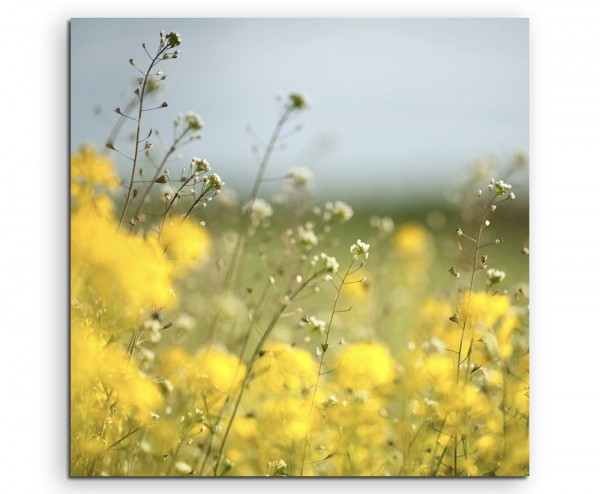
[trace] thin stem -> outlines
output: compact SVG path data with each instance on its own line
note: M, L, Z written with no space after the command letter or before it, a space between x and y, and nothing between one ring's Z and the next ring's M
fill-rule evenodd
M227 292L230 287L236 271L242 248L245 245L248 234L251 221L253 205L256 199L272 154L280 134L285 124L292 114L295 109L293 106L286 106L281 116L277 122L259 165L259 169L251 192L250 199L246 208L242 223L235 247L228 267L226 273L224 283L221 288L222 292ZM212 341L218 318L215 313L212 318L208 331L207 339L209 343Z
M141 424L114 442L109 446L107 447L103 453L113 448L131 436L144 427L144 424Z
M211 190L210 187L209 189L203 190L200 194L198 198L196 199L192 205L184 215L182 219L182 222L186 219L192 211L200 202Z
M328 348L332 325L340 295L346 279L349 275L350 271L356 261L355 257L347 268L345 273L341 280L339 287L336 292L327 330L324 344L322 344L322 353L320 361L314 389L312 396L309 414L309 419L304 443L302 461L301 465L300 476L303 476L305 462L306 460L306 452L309 439L312 422L312 418L316 396L324 362L324 358Z
M241 365L246 351L248 347L253 330L258 331L257 323L260 312L270 290L273 288L277 291L275 286L268 279L263 290L251 313L249 313L250 319L242 344L238 357ZM272 272L278 272L285 267L288 261L285 255L275 267ZM292 290L293 283L295 279L294 274L297 270L301 261L298 261L295 268L291 271L292 275L288 287L288 293ZM217 423L219 423L230 399L230 394L228 391L228 395L217 419ZM212 448L215 436L213 434L210 441L209 448ZM205 461L199 476L203 476L206 463ZM294 300L302 300L306 298L299 298L296 296ZM279 317L283 316L282 312Z
M211 432L211 437L209 443L202 465L201 464L200 476L204 476L203 475L211 453L214 441L214 438L215 434Z
M244 354L248 346L252 332L255 327L254 317L258 314L261 307L265 300L271 286L272 286L268 280L260 298L254 309L249 325L246 331L243 343L238 356L240 363L237 365L241 366ZM230 399L230 389L223 405L215 422L218 424L222 418L224 412ZM211 451L213 446L215 435L213 434L210 439L208 451ZM205 457L199 476L203 476L207 462Z
M155 174L151 180L149 185L144 191L138 203L138 205L134 213L134 217L138 216L140 212L146 198L162 172L164 166L170 157L176 150L178 145L188 131L188 129L185 129L180 136L174 139L173 143L157 167Z
M218 453L214 471L214 476L218 476L218 470L227 442L227 441L247 384L250 378L254 364L261 354L263 347L280 317L287 307L304 288L318 276L318 274L314 274L297 287L297 288L282 304L279 310L274 316L265 330L252 355L247 365L247 369L241 384L230 419L224 433L222 442Z
M187 438L187 431L184 430L180 436L178 443L175 450L172 455L171 460L165 474L167 476L169 476L174 468L180 451L184 443Z
M479 260L479 254L481 246L481 241L483 232L486 227L486 219L488 214L498 195L497 193L491 196L485 208L481 218L475 243L470 274L470 280L468 284L467 300L464 309L464 317L461 326L461 334L459 346L457 354L456 383L458 388L460 381L460 370L462 365L466 360L467 364L465 380L467 383L470 375L469 370L474 341L474 333L472 334L467 354L463 359L463 346L467 327L469 312L473 291L475 276L483 267L484 262ZM458 477L458 467L457 463L458 447L458 431L456 431L454 437L454 475ZM468 418L468 409L465 412L465 429L463 434L461 440L466 442L467 438ZM466 445L463 446L466 457Z
M159 228L158 239L159 242L160 240L164 225L169 215L170 210L174 204L177 199L181 199L181 193L183 189L187 186L194 177L193 175L182 182L181 186L174 193L166 208L166 210L162 218L161 223ZM190 212L198 201L200 200L207 191L208 190L203 190L201 193L199 198L185 215L182 220L182 222L186 219Z
M250 196L250 200L246 209L242 223L241 229L228 270L226 274L225 283L225 287L227 288L233 277L237 264L238 257L247 235L252 213L252 207L257 196L273 151L282 129L293 111L293 107L287 107L279 119L275 127L264 154L263 158L260 163L259 168Z
M158 62L161 55L167 50L167 45L158 51L156 56L150 64L143 79L141 91L139 97L139 107L137 120L134 157L133 158L132 171L127 194L123 208L118 223L117 232L120 228L122 223L127 209L129 205L131 195L133 187L133 183L137 166L139 154L140 135L142 122L143 104L146 86L152 69Z
M485 221L496 196L494 196L489 201L485 209L479 224L478 233L475 244L474 253L472 260L472 266L470 276L470 281L468 284L468 290L467 301L465 305L465 312L463 322L461 326L462 329L457 358L457 370L456 381L459 382L460 378L460 367L462 360L462 350L468 319L468 313L472 296L475 276L478 271L478 256L480 248L482 234L485 227Z
M106 142L109 143L114 143L122 127L125 122L125 119L119 118L113 127ZM120 115L130 118L134 120L136 119L129 117L129 113L134 109L138 102L138 98L132 98ZM103 151L105 154L109 148L105 147Z

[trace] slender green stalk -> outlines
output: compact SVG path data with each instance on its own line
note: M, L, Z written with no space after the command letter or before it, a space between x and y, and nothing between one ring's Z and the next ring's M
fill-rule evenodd
M487 256L479 257L482 246L482 235L485 228L489 225L488 216L491 211L495 210L497 204L510 199L510 196L497 202L498 197L506 191L500 192L495 187L495 183L492 182L494 189L490 184L490 198L481 217L479 224L476 238L472 238L465 235L459 230L461 235L474 242L474 247L470 272L470 279L468 285L467 299L464 308L464 314L462 324L459 324L461 331L460 341L457 356L456 383L458 388L460 381L460 370L463 363L467 363L465 371L465 384L468 384L470 377L471 358L472 358L475 333L471 330L471 335L466 356L463 357L463 348L468 323L470 304L471 303L476 273L485 268ZM468 450L467 446L468 438L467 429L468 431L469 415L467 408L465 414L464 432L460 435L463 442L464 456L468 458ZM455 438L454 459L455 463L454 468L454 475L457 476L458 472L457 464L458 432L455 432Z
M172 47L170 43L164 43L164 45L159 48L156 55L152 58L149 66L142 80L141 86L141 90L139 93L139 107L136 122L136 134L133 160L131 175L129 183L128 190L124 205L118 223L117 232L120 228L127 210L130 203L134 180L138 162L140 147L140 135L142 124L142 115L144 111L144 98L146 93L146 89L151 72L156 65L163 59L163 55Z
M211 436L207 450L205 454L199 475L203 476L206 467L211 454L214 442L214 438L215 434L211 432Z
M276 125L266 148L262 159L259 165L259 169L250 195L250 200L244 215L239 236L225 278L225 287L227 288L232 280L237 266L238 257L246 239L248 232L252 214L252 207L256 199L266 171L267 167L280 134L285 124L294 110L294 107L286 106Z
M464 361L462 352L467 325L470 305L472 297L474 283L476 274L484 263L478 264L482 233L486 226L486 219L495 198L495 195L488 203L481 218L476 239L474 240L475 244L468 286L468 292L467 299L464 310L464 317L461 326L461 334L459 348L457 354L456 382L458 387L460 380L460 368ZM454 446L454 476L458 476L458 430L454 436L455 443ZM473 342L473 337L471 337L466 359L470 362L472 351ZM462 437L466 442L468 423L468 417L465 417L465 432ZM469 378L469 364L467 364L466 375L467 382Z
M342 289L353 265L357 259L355 257L350 264L341 280L339 287L337 287L331 314L330 315L328 326L326 333L325 342L321 345L322 351L321 358L319 364L317 376L311 401L307 430L304 442L302 460L300 472L300 476L303 476L304 469L306 458L306 452L309 439L316 396L321 375L325 356L327 351L332 327L333 319L336 313L337 306Z
M165 476L169 476L173 470L177 461L178 456L181 449L187 437L187 433L183 433L183 430L175 450L172 455L169 464L165 473Z
M139 101L138 97L133 97L122 112L124 118L119 118L111 131L107 140L108 143L114 143L116 140L127 118L132 118L128 116L132 112ZM110 149L106 147L103 149L103 153L107 153Z
M243 217L239 235L225 275L225 279L222 288L222 292L228 291L235 276L237 266L246 242L252 217L252 207L258 195L269 162L282 130L296 108L288 105L283 112L276 124L259 165L259 168L251 191L250 198ZM212 319L208 331L207 339L209 343L212 342L218 319L216 313Z
M160 176L163 171L164 166L170 157L176 150L177 146L187 133L190 129L185 129L180 136L178 136L165 154L163 158L157 167L154 175L150 181L148 187L146 187L140 199L133 215L134 218L139 215L144 203L152 188ZM131 225L132 228L135 225Z
M238 356L240 362L238 366L241 366L245 352L248 346L253 327L255 323L251 320L245 334L244 340ZM272 285L268 280L266 285L253 313L253 316L257 314L258 310L261 308ZM209 455L214 443L215 434L211 434L208 450L202 465L199 476L203 476ZM219 423L223 416L223 414L226 409L230 399L231 390L228 390L228 395L222 408L217 418L216 422Z
M268 293L273 285L270 280L267 280L264 288L252 312L251 319L248 324L238 357L240 361L240 366L249 344L253 329L256 327L258 316L267 298ZM292 270L290 270L291 276L288 284L287 291L292 292L293 284L296 279L294 273L296 273L300 267L301 262L299 259ZM278 272L287 265L289 256L285 255L280 261L274 271L274 272ZM217 424L221 419L230 399L230 391L217 418ZM206 460L203 464L200 474L202 476L205 472ZM214 435L212 435L210 441L209 449L211 449L214 441Z
M479 224L477 237L476 237L469 282L467 300L464 310L464 316L461 328L461 335L457 358L457 370L456 381L459 382L460 376L460 367L463 363L462 356L462 351L465 333L467 328L468 316L475 278L476 273L480 270L477 264L480 250L481 239L487 217L496 195L488 203L485 209ZM468 353L468 358L470 358L472 345L472 342ZM468 375L468 368L467 370L467 377Z
M281 316L290 304L303 289L318 276L318 273L304 280L290 296L286 298L279 309L270 322L257 345L247 365L247 368L238 393L230 419L224 433L223 438L216 461L214 472L214 476L218 476L218 470L227 442L229 435L245 390L246 386L250 379L254 364L261 354L262 349L269 337L273 329Z

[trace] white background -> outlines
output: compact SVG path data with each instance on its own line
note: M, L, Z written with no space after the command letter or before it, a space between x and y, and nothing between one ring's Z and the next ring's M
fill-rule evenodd
M599 492L595 474L600 468L600 427L598 423L600 342L598 316L600 267L597 257L600 102L600 10L593 1L455 0L387 1L241 1L199 2L107 1L77 5L73 2L20 1L4 4L0 22L3 44L0 113L2 151L1 238L1 344L0 463L3 492L162 492L173 489L183 492L222 491L289 492L375 489L379 492L550 492ZM285 481L119 480L68 480L67 331L67 300L68 18L85 17L229 17L261 16L340 17L530 17L531 46L531 185L532 411L531 478L524 480L339 480Z

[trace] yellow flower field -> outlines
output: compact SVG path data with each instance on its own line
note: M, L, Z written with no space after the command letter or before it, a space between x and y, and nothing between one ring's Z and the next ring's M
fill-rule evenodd
M117 131L104 147L81 146L71 157L70 264L70 460L71 476L529 476L529 326L527 222L507 221L522 190L502 180L466 171L459 207L391 217L370 214L342 201L316 203L309 190L311 175L301 168L282 172L280 201L269 200L261 192L273 150L293 119L304 115L310 106L307 97L295 91L282 100L271 138L265 141L249 197L229 198L226 176L220 177L205 158L187 157L182 171L169 166L168 157L202 134L205 123L195 112L174 117L173 143L158 151L142 110L168 105L154 99L160 79L156 67L177 62L182 35L162 32L156 47L146 47L150 62L141 72L131 108L116 108L116 119L127 120L136 134L133 140L120 139ZM517 154L513 169L495 171L519 174L527 159ZM118 172L117 153L129 156L127 173Z

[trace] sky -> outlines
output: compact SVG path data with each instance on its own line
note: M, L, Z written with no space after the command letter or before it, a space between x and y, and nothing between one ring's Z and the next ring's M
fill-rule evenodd
M362 197L435 196L473 161L488 156L507 163L516 151L529 151L529 28L527 19L75 19L71 23L71 150L88 143L102 146L118 117L112 110L129 100L137 74L127 61L132 57L144 69L148 60L140 45L145 41L152 52L158 44L160 29L177 31L182 35L181 56L158 67L168 76L159 102L166 101L169 107L144 114L145 124L159 130L162 136L170 136L172 118L179 112L197 111L205 122L202 139L181 149L182 161L172 165L177 169L195 156L207 159L228 185L243 195L258 169L250 148L256 142L246 130L251 124L258 136L267 141L278 116L277 96L300 91L308 96L312 106L289 126L302 125L302 130L286 137L286 149L274 154L267 177L283 176L291 167L307 167L315 174L317 195L325 198L350 200Z

